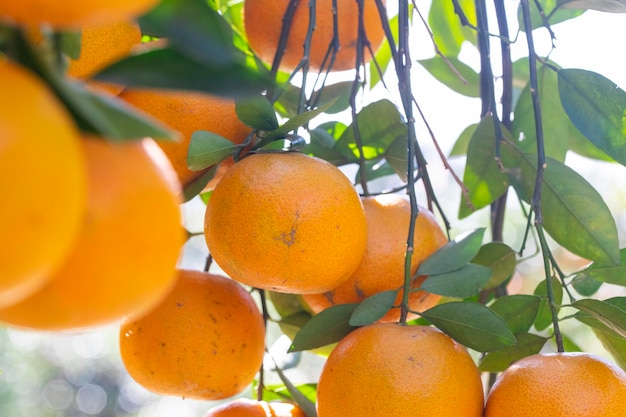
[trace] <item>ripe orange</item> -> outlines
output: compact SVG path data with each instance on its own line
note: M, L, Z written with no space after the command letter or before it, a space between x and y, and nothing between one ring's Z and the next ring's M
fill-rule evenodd
M190 171L187 166L187 153L192 134L199 129L213 132L228 139L237 144L242 144L251 130L238 119L235 109L235 104L233 100L205 94L189 92L139 89L127 88L119 97L127 102L151 115L181 134L182 138L177 142L158 141L172 163L184 187L189 185L205 171Z
M285 402L273 402L257 401L241 398L218 406L211 409L204 417L307 417L298 406L294 404Z
M7 19L23 25L37 25L46 23L56 28L76 28L84 24L99 24L132 19L146 12L157 4L159 0L110 0L70 1L28 0L20 0L18 1L4 1L0 3L0 19Z
M538 354L527 357L515 363L500 375L492 387L486 403L485 417L537 417L541 416L552 417L614 417L626 415L626 373L616 365L596 355L587 353L555 353L553 354Z
M131 142L113 143L94 138L83 138L82 143L87 162L87 178L88 190L86 215L81 217L82 230L77 241L61 265L40 290L16 305L0 310L0 321L16 326L42 330L58 330L82 328L110 323L130 314L142 312L152 307L171 289L176 277L175 268L184 236L181 221L177 184L174 172L162 152L151 139ZM50 200L41 200L36 203L45 205L54 202L54 196ZM61 192L57 183L54 187L55 192ZM39 184L38 191L47 192Z
M180 270L177 282L171 293L154 309L144 316L124 319L120 329L120 349L123 362L130 375L145 388L159 394L181 396L187 398L211 400L224 399L239 393L252 382L263 361L265 329L262 317L251 295L239 284L227 278L198 271Z
M271 65L278 46L282 27L282 20L290 0L245 0L243 7L244 25L250 47L265 62ZM337 0L337 11L339 47L331 70L344 70L356 68L358 29L358 9L357 2L353 0ZM310 70L319 71L333 39L334 28L333 17L333 0L317 0L315 13L316 21L310 47ZM301 1L298 5L291 23L288 41L281 62L281 69L291 73L303 58L303 49L309 25L309 11L308 2ZM375 52L385 38L375 1L365 1L363 20L367 39ZM364 52L364 61L369 61L372 57L366 46ZM327 60L324 68L329 68Z
M0 308L19 301L38 289L59 266L78 236L86 198L86 175L85 164L78 131L68 113L43 83L27 70L5 59L0 59L0 90L6 99L0 101L0 218Z
M482 417L484 394L479 371L465 348L441 332L431 327L402 325L394 323L378 323L356 329L340 341L327 359L320 377L317 390L317 405L318 417L368 417L391 416L435 417Z
M411 212L409 200L399 195L382 195L362 198L366 217L368 238L366 251L359 266L349 279L338 287L325 293L303 295L303 299L313 312L317 313L333 305L359 302L377 293L402 287L404 280L404 267L407 239ZM414 250L411 261L411 275L414 276L421 262L447 242L446 236L438 224L433 214L424 207L419 207L419 213L415 225ZM409 305L412 310L423 311L435 305L439 301L440 296L422 291L417 291L410 294ZM398 321L401 311L394 307L380 321ZM413 281L412 288L418 288L426 277L419 277ZM396 305L401 303L402 293L398 294Z
M70 60L67 72L70 76L80 79L87 80L109 65L129 55L134 47L141 43L141 32L138 25L133 22L120 21L108 24L84 26L81 31L81 46L79 59ZM95 82L96 88L99 86L114 94L119 94L124 87L116 84Z
M302 293L319 293L336 287L346 280L356 269L364 253L367 238L365 218L361 201L353 185L338 168L324 160L302 154L290 153L255 154L242 159L227 171L216 187L208 202L205 217L205 236L209 250L217 264L232 278L247 285L281 292Z

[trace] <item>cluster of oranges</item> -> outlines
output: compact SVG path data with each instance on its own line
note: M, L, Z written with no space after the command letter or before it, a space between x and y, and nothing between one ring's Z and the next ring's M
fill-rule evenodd
M81 57L69 61L66 74L142 110L181 135L178 143L143 139L120 143L80 133L67 111L45 84L28 70L0 55L0 92L20 99L0 102L0 191L4 197L0 219L0 265L0 321L13 326L39 330L68 330L85 328L120 321L120 352L126 369L137 382L156 393L208 400L228 399L242 392L253 380L262 365L265 349L265 321L248 287L299 295L313 314L338 304L357 303L381 291L401 289L404 283L406 242L412 212L407 199L400 195L360 196L340 169L323 160L294 152L249 154L237 162L226 160L218 176L207 187L212 190L205 213L205 238L212 258L228 276L175 268L184 238L180 215L182 189L194 183L204 172L187 169L187 151L193 131L209 130L242 145L251 130L238 120L233 101L204 94L96 84L88 79L101 68L129 53L141 43L141 33L133 18L155 5L155 0L87 2L68 11L51 1L23 0L0 5L0 16L25 27L34 45L46 49L46 38L39 30L43 21L58 30L77 29L81 32ZM378 322L355 330L336 345L323 368L317 391L318 417L421 416L621 416L626 399L626 374L609 362L589 354L532 355L502 373L485 400L483 381L473 359L464 347L433 327L399 324L400 294L393 308ZM344 1L317 0L317 27L310 41L309 63L311 70L354 68L357 63L359 1ZM281 20L289 1L244 1L244 24L251 48L267 63L273 62L280 36ZM419 207L410 272L413 284L407 307L414 312L424 311L440 301L439 296L418 290L425 277L415 277L420 263L448 241L445 234L427 208ZM305 412L293 404L238 399L211 409L205 417L270 416L303 417ZM293 71L301 62L308 25L308 9L301 1L293 16L280 68ZM384 38L374 1L364 1L363 20L367 46L361 63L366 62ZM341 17L338 33L340 48L332 53L335 13Z

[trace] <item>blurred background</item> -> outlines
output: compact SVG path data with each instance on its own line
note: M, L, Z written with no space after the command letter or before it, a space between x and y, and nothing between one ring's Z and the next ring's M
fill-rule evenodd
M117 417L201 417L214 403L157 396L143 389L128 376L121 363L117 345L118 327L114 325L78 333L64 334L32 332L0 327L0 417L83 417L90 416ZM563 67L588 69L604 75L622 88L626 88L626 74L618 48L626 33L623 15L589 11L574 20L553 26L556 48L549 57ZM480 106L478 100L460 96L440 84L416 63L413 83L418 101L444 153L448 153L465 126L478 121ZM620 247L626 246L626 168L620 165L589 160L572 154L566 160L599 191L614 214L619 229ZM418 137L426 155L435 188L452 224L451 236L488 223L488 212L483 210L461 221L455 220L460 200L460 190L444 167L423 124L418 123ZM270 327L268 345L273 356L286 371L288 377L295 383L315 382L324 359L311 353L285 354L290 341L274 327ZM524 254L530 258L521 264L511 284L511 292L522 291L531 292L542 277L540 257L530 257L535 252L532 243ZM563 329L582 349L609 357L591 331L572 320L566 320ZM204 267L207 251L203 236L195 236L186 243L181 261L181 267L200 269ZM513 201L505 225L505 243L519 250L526 220L517 210L517 202ZM198 198L182 207L188 231L198 233L202 231L204 205ZM415 32L417 49L413 55L414 59L433 57L432 46L426 32L418 27ZM580 269L585 261L563 251L557 251L560 264L566 273ZM540 53L547 53L550 43L547 31L536 30L536 43ZM599 298L626 294L623 288L604 284ZM520 38L513 46L514 60L526 54L524 40ZM475 51L469 50L462 57L466 63L477 68L478 57ZM457 174L462 177L463 158L450 158L449 162ZM514 17L518 1L505 0L506 5ZM372 98L391 94L381 88L368 94ZM266 383L279 383L277 376L268 371ZM386 188L394 183L383 180L377 186ZM345 173L353 177L354 171L348 166ZM253 396L251 387L242 396ZM493 47L494 55L500 49Z

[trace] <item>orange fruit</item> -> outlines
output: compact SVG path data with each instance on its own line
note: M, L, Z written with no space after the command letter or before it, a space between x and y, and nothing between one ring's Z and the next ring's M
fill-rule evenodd
M17 302L29 295L41 286L58 267L78 237L86 199L86 170L79 134L69 114L48 88L37 78L27 70L5 59L0 58L0 90L5 98L0 103L0 193L2 202L0 206L0 300L0 308Z
M157 4L159 0L97 0L72 2L66 1L31 0L21 0L17 1L4 1L0 3L0 19L4 19L24 25L37 25L46 23L56 28L76 28L84 24L99 24L132 19L146 12Z
M0 321L16 326L42 330L60 330L82 328L110 323L130 314L141 313L152 307L171 289L176 277L175 268L184 236L182 228L176 177L166 158L156 144L150 139L120 143L113 143L94 138L84 138L82 142L87 164L87 212L81 219L82 229L77 241L60 266L41 289L19 303L0 310ZM47 204L51 201L39 198L38 204ZM56 183L54 192L60 192L60 186Z
M130 375L145 388L159 394L181 396L187 398L214 400L227 398L239 393L251 383L263 361L265 329L263 319L252 297L241 285L227 278L198 271L180 270L175 287L157 307L143 316L125 319L120 328L120 350L123 362Z
M132 49L141 43L141 32L139 26L133 22L122 21L99 25L89 25L82 27L81 36L80 57L75 60L70 60L67 72L69 76L84 80L87 80L106 67L131 54ZM124 86L115 84L91 81L97 87L105 89L115 95L123 90Z
M535 354L520 360L512 365L499 376L490 391L486 404L485 417L537 417L541 416L552 417L613 417L626 415L626 373L616 365L594 354L580 353L571 353Z
M465 348L441 332L431 327L402 325L394 323L378 323L356 329L339 342L328 358L321 373L317 389L317 405L318 417L363 417L396 416L431 417L482 417L484 396L480 373Z
M241 398L218 406L211 409L204 417L307 417L298 406L294 404L285 402L273 402L257 401Z
M224 137L237 144L242 144L251 129L246 126L238 119L235 109L235 104L233 100L201 93L128 88L118 96L130 104L147 113L181 134L181 140L177 142L163 141L158 142L172 163L184 188L206 171L192 171L187 166L187 154L192 134L198 130L204 130L212 132Z
M244 158L227 170L208 201L205 217L205 237L209 250L215 261L230 277L247 285L280 292L303 293L319 293L336 287L346 280L356 269L364 253L367 238L365 217L359 196L348 178L335 166L324 160L297 152L255 154Z
M379 292L401 288L404 282L404 266L411 211L409 200L401 195L390 194L371 197L362 198L366 218L368 238L366 250L359 266L349 279L338 287L321 294L303 294L303 299L313 313L317 313L333 305L359 302ZM415 222L414 250L411 261L411 276L415 275L421 262L447 242L446 235L437 223L433 214L424 207L419 207L419 213ZM439 301L440 296L422 291L411 292L409 299L409 308L415 311L423 311L435 305ZM380 321L398 321L401 309L393 308ZM426 277L418 277L413 281L412 288L418 288ZM402 295L400 290L395 305L401 304Z
M265 63L272 64L279 42L283 18L290 0L245 0L243 6L243 14L245 29L250 47ZM336 54L331 70L346 70L355 68L356 64L359 17L357 2L353 0L336 0L337 10L339 49ZM315 29L311 40L309 60L311 71L319 71L333 39L334 27L333 0L317 0L315 12ZM300 2L297 6L291 24L287 44L281 60L280 68L288 72L293 71L301 61L304 53L303 49L309 25L309 7L307 2ZM375 1L365 1L363 18L366 35L372 49L376 51L384 39L384 33ZM367 63L372 57L367 47L364 47L364 59ZM329 63L327 59L324 68L328 68Z

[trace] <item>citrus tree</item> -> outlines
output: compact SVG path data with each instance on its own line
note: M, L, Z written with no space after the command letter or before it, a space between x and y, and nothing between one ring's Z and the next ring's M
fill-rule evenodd
M430 416L619 416L626 411L626 311L624 255L615 216L601 194L570 160L571 154L605 163L603 169L626 164L625 92L601 73L562 66L552 59L559 23L574 20L589 10L611 13L626 12L620 0L522 0L512 3L478 0L438 0L429 5L390 0L179 0L72 3L25 0L0 5L0 190L6 198L0 222L0 320L7 326L34 331L76 331L103 325L119 325L119 346L124 367L139 384L160 395L226 401L206 416L272 415L341 416L419 415ZM326 359L318 381L294 383L269 351L268 328L290 337L289 352L310 351ZM184 228L179 205L202 204L207 258L197 270L179 267L185 240L197 234ZM430 116L415 75L417 68L459 96L474 98L475 108L452 108L447 115ZM431 118L469 111L477 116L448 147L431 127ZM576 342L575 331L589 329L608 355L602 357ZM444 165L449 180L443 189L433 174L433 164ZM526 56L513 60L512 48L523 45ZM280 384L267 383L268 374L276 374ZM521 238L510 238L508 227L515 228ZM232 400L244 393L255 400Z

